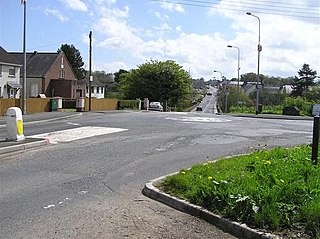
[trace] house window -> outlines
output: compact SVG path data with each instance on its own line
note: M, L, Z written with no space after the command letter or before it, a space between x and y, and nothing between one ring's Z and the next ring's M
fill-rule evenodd
M101 93L100 92L100 87L97 87L97 94Z
M65 73L64 69L61 69L60 72L60 77L58 77L64 79L65 77Z
M9 76L14 77L15 77L16 73L15 71L15 67L9 67Z
M94 93L94 87L91 87L91 93Z
M38 84L36 83L31 83L30 92L30 97L37 97L39 93Z
M2 65L0 63L0 76L2 76Z
M2 98L2 89L0 85L0 98ZM1 65L0 64L0 66L1 66Z

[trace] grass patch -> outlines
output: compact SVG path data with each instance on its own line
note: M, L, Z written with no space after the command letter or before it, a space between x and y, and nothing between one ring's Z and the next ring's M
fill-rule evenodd
M239 222L243 222L252 227L272 231L301 230L312 238L320 238L320 166L311 164L311 148L304 145L288 149L276 148L272 150L256 151L249 155L244 155L227 158L214 162L209 161L201 165L196 165L188 170L182 170L177 174L166 178L160 185L165 192L205 208L217 214Z

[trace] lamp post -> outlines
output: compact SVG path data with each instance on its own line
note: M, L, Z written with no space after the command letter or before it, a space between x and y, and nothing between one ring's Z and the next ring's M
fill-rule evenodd
M21 5L22 3L24 8L23 25L23 70L22 87L21 103L22 107L22 114L25 115L26 113L26 0L21 0Z
M227 113L227 105L228 99L227 84L227 80L224 84L225 98L225 113ZM223 77L221 71L214 70L215 73L219 73L221 78L221 81L223 81Z
M93 78L91 74L92 74L92 69L91 71L92 63L92 31L90 31L89 36L89 111L91 111L92 105L92 98L91 94L92 88L91 90Z
M259 112L259 90L261 86L260 83L259 75L260 59L260 53L262 50L262 46L260 44L260 19L259 17L255 15L250 12L245 13L250 16L252 16L258 19L259 27L258 44L257 51L258 49L258 60L257 73L257 77L256 94L256 116Z
M237 92L237 109L239 109L239 105L240 89L240 48L236 46L229 45L226 47L232 48L236 48L238 52L238 67L237 69L238 73L238 77Z

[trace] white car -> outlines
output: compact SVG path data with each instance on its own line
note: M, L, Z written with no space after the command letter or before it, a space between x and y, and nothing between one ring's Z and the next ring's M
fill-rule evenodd
M163 111L163 107L160 102L151 102L149 106L149 110L159 111L161 112Z

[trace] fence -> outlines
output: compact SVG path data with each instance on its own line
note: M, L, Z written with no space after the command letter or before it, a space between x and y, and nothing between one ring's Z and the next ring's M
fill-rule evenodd
M42 112L49 112L51 109L51 98L26 98L26 106L27 114L32 114ZM91 111L95 111L118 110L119 102L122 102L117 99L101 99L91 98ZM8 99L0 98L0 116L4 116L8 108L13 107L17 107L21 108L21 104L20 99ZM63 109L76 109L76 99L63 99L62 104ZM85 111L89 111L89 99L85 98ZM134 105L136 107L138 101L133 100L130 105Z

